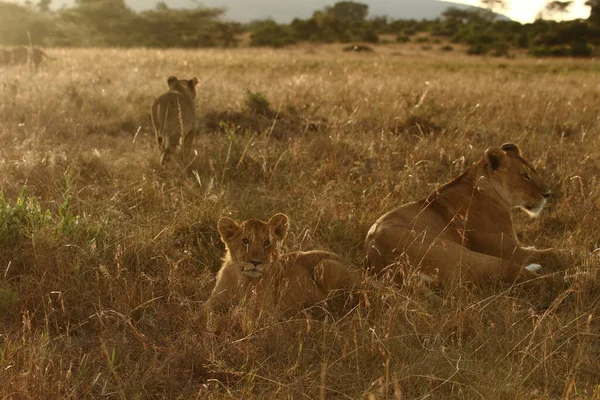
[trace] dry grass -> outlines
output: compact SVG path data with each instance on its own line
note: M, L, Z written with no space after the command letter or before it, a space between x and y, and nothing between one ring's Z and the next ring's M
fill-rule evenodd
M33 75L20 68L4 68L0 93L0 188L3 194L4 225L0 225L0 397L5 398L382 398L465 398L504 399L579 398L600 399L600 277L596 250L600 233L600 123L599 119L600 67L593 61L467 58L450 54L381 47L373 55L343 54L338 47L301 47L284 51L256 50L55 50L50 53L58 59ZM520 238L527 244L572 249L573 265L556 266L558 273L570 276L568 288L548 299L507 287L457 287L441 290L441 303L425 299L412 281L400 289L366 276L359 306L345 313L314 309L284 318L256 318L239 308L222 317L217 330L208 330L202 306L212 288L223 249L215 229L219 216L267 218L277 212L286 212L292 220L288 249L322 248L338 252L358 266L363 262L362 243L370 224L384 212L404 202L420 198L481 156L485 148L508 141L517 142L557 193L540 218L531 220L515 212ZM148 119L151 101L166 89L166 78L170 75L201 78L197 103L203 126L195 142L197 176L186 177L177 168L162 170ZM246 90L264 94L277 118L249 114L245 108Z

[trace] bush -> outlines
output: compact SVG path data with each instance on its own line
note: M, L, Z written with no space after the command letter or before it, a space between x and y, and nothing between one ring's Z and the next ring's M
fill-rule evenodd
M269 20L261 23L257 26L256 30L252 32L250 44L252 46L265 46L278 48L293 44L296 42L292 34L287 27L282 26L273 21Z
M472 55L484 55L488 53L489 49L488 47L482 44L475 44L470 46L467 50L467 54Z
M13 243L31 236L32 233L49 225L52 223L52 216L49 210L43 210L38 200L34 197L26 196L26 187L23 187L18 197L14 203L5 199L2 193L0 193L0 243Z
M245 106L250 113L255 114L266 116L269 116L273 114L269 102L264 94L260 92L253 92L246 88L245 94L245 98L244 102Z
M580 58L592 57L593 53L593 50L587 43L583 42L579 42L571 45L570 50L572 58L573 57L582 57Z
M498 42L500 43L496 43L493 47L492 55L498 57L504 56L508 56L509 54L510 46L505 42Z
M570 57L585 58L593 56L593 49L586 43L581 42L579 43L575 43L571 45L543 46L534 47L529 53L534 56L539 57Z

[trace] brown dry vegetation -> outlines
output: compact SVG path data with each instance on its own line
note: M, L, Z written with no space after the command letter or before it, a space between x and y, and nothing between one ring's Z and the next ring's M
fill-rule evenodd
M493 399L600 398L600 275L596 250L600 234L600 195L597 174L600 169L600 66L594 61L466 58L447 54L398 53L394 48L379 47L374 55L344 54L339 47L303 47L287 50L49 50L56 59L32 75L25 66L3 68L0 89L0 188L4 198L0 212L0 398L359 398L456 398ZM210 293L223 251L215 226L219 216L266 218L283 211L292 219L287 249L325 249L338 252L359 267L363 261L362 241L371 223L388 209L423 196L480 157L486 147L509 141L518 143L556 192L541 216L534 221L514 212L520 238L528 245L570 248L573 263L547 268L569 278L566 289L545 297L507 286L442 288L439 302L425 299L414 280L395 288L385 279L366 277L358 305L341 313L320 307L283 318L257 317L238 308L222 317L217 329L210 329L202 305ZM200 77L197 105L201 128L195 141L197 174L182 174L177 164L162 170L147 115L153 98L166 90L166 77ZM254 115L246 109L247 89L268 98L273 113Z

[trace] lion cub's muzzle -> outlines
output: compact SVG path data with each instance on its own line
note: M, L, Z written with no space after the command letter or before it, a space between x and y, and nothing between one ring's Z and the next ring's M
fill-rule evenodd
M252 278L257 278L262 276L264 272L268 267L268 264L262 264L258 262L254 261L251 261L251 263L243 263L243 268L242 273Z

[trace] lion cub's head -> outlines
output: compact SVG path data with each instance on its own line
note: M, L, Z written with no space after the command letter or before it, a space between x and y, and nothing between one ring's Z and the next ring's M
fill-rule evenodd
M174 76L170 76L167 80L168 85L170 90L174 91L179 92L188 96L193 100L195 99L196 95L196 86L198 85L199 81L197 77L195 77L189 80L185 80L179 79Z
M239 265L242 273L253 278L260 277L279 256L281 245L287 234L289 226L289 218L284 214L279 213L275 215L267 222L251 219L239 224L227 217L222 217L218 222L218 230L227 250L225 261L230 261Z
M507 204L511 208L516 207L520 207L526 210L530 215L534 216L540 213L544 206L551 192L548 186L538 174L532 164L522 157L518 145L508 143L502 145L500 148L494 147L489 148L485 151L484 160L487 176L489 179L490 185Z

